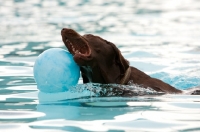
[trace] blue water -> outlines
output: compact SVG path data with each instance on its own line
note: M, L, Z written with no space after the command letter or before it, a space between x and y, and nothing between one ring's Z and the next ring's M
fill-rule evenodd
M55 47L66 49L61 40L60 30L64 27L73 28L81 34L90 33L100 36L116 44L122 52L123 55L129 60L131 65L140 69L153 77L158 78L180 89L186 90L200 86L200 1L194 0L95 0L75 0L71 1L57 0L5 0L0 2L0 132L24 131L35 132L58 132L71 131L75 132L102 131L154 131L200 131L200 95L154 95L131 97L127 98L123 97L94 97L93 93L82 90L78 87L69 93L63 93L47 94L38 92L36 84L33 77L33 65L38 55L47 49ZM84 86L79 79L79 86L89 89L94 86Z

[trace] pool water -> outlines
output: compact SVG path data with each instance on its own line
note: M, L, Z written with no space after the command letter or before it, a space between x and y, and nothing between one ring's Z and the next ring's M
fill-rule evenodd
M0 132L24 131L35 132L58 132L71 131L75 132L104 131L112 132L133 131L184 131L200 131L200 95L151 95L131 97L105 97L93 96L91 92L86 92L76 89L70 93L56 93L51 95L39 92L33 77L33 65L38 55L47 49L55 47L66 49L61 39L60 30L64 27L73 28L81 34L90 33L100 36L116 44L124 56L129 60L131 65L154 77L158 78L174 86L179 89L186 90L200 86L200 1L194 0L97 0L75 0L71 1L57 0L6 0L0 2ZM81 84L81 78L78 86L89 87L91 86Z

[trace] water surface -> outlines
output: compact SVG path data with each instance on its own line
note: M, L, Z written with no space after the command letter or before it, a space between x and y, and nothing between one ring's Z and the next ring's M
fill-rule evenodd
M22 131L26 130L31 132L44 131L52 132L75 131L152 131L200 131L200 96L182 95L143 96L124 98L126 97L90 97L87 92L84 97L82 96L68 96L64 94L46 95L39 96L47 100L53 96L52 100L48 102L40 102L38 98L38 93L37 87L33 77L33 67L36 57L45 50L54 47L66 49L61 41L60 30L64 27L73 28L81 34L90 33L100 36L116 44L122 52L123 55L129 60L131 65L136 67L148 74L152 76L160 79L180 89L186 90L192 87L196 87L200 85L200 18L200 1L196 0L111 0L106 1L102 0L95 1L89 0L75 0L71 1L57 0L7 0L5 1L0 1L0 131L4 132Z

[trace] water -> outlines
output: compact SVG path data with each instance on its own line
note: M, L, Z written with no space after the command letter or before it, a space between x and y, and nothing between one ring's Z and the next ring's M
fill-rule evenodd
M109 0L75 0L71 1L57 0L6 0L0 2L0 132L27 131L34 132L43 131L41 132L85 131L159 131L200 131L200 96L182 95L161 95L157 96L153 95L133 97L128 98L122 97L91 97L91 93L79 94L63 94L47 95L38 93L32 70L34 62L37 56L45 50L54 47L65 48L61 40L60 31L63 27L73 28L81 34L90 33L98 35L116 44L132 65L152 76L160 79L178 88L187 90L192 87L198 87L200 84L200 18L200 1L194 0ZM39 101L38 97L42 97L43 101Z

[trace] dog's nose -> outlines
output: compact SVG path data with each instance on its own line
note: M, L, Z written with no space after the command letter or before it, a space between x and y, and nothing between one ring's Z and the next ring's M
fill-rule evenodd
M61 31L61 35L65 33L63 32L67 29L63 28Z

